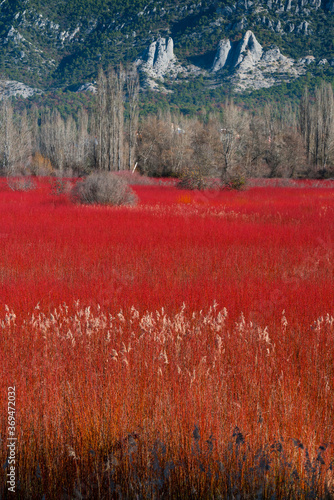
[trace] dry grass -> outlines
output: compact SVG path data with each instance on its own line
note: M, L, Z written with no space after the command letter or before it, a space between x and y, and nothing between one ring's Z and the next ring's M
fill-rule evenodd
M19 390L18 406L19 470L23 498L92 498L234 498L328 498L332 482L333 441L332 429L334 401L333 382L334 350L333 346L334 318L328 315L317 320L303 336L297 336L283 313L280 328L269 332L267 327L254 326L242 316L232 329L228 324L228 312L213 306L205 313L188 312L185 307L176 315L170 316L163 310L141 315L135 308L112 316L99 309L83 308L77 302L73 307L61 306L51 313L44 313L38 308L22 321L9 308L1 320L3 336L2 350L6 355L2 370L2 382L14 381ZM5 463L5 440L1 449L1 461ZM7 435L4 420L1 435Z

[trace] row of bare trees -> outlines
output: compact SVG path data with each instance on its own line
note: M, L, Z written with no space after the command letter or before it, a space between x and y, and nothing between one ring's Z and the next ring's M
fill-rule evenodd
M13 173L17 165L27 166L29 156L32 149L32 135L30 125L28 119L26 110L20 115L20 119L18 121L14 115L12 106L5 100L0 105L0 169L7 174Z
M83 109L75 120L71 116L64 120L57 110L44 111L41 115L35 107L31 112L14 113L11 103L4 99L0 104L0 167L3 173L10 174L20 172L43 173L48 174L55 171L77 174L97 170L111 171L138 168L142 173L152 176L177 176L198 187L203 187L208 177L218 177L224 182L243 177L333 177L334 159L334 97L331 85L323 83L311 97L306 88L298 109L293 109L291 105L280 106L268 104L258 112L248 111L228 100L221 113L208 115L205 119L191 118L167 112L146 116L139 121L139 83L137 72L120 67L116 70L110 68L106 73L101 70L98 77L98 91L94 113L89 116Z
M204 122L197 119L187 119L181 116L171 116L169 112L162 116L149 116L142 123L137 152L138 160L142 170L149 175L171 175L191 177L200 186L206 176L220 177L224 182L240 177L329 177L334 175L334 99L332 85L323 82L311 98L306 88L298 109L293 109L290 103L282 106L268 104L258 112L250 112L236 105L231 101L227 101L221 114L211 114Z
M313 101L310 98L308 90L306 88L300 104L300 129L304 142L307 158L310 163L316 166L319 170L325 174L333 165L334 159L334 99L332 86L328 83L323 83L320 87L316 89Z
M101 68L98 78L98 90L97 109L92 124L92 129L95 133L96 156L95 161L96 168L109 171L116 170L122 170L133 167L135 155L136 138L138 123L138 103L139 81L137 72L132 70L125 71L121 64L116 71L110 67L106 74ZM125 96L126 94L128 105L128 115L126 125L124 128L124 106ZM126 137L127 141L127 160L126 162L124 143Z
M26 109L21 113L14 113L11 103L5 100L0 103L0 167L3 174L12 175L19 173L51 174L54 169L60 172L67 170L79 171L85 165L93 165L92 156L91 138L88 132L88 114L84 111L80 111L78 121L74 120L71 116L64 120L56 109L44 112L40 117L36 107L28 116Z
M43 111L40 115L36 107L27 115L26 111L14 114L11 102L6 99L0 103L0 168L3 174L11 174L23 172L50 174L53 170L75 174L88 172L92 170L121 170L133 168L136 157L136 140L138 132L138 105L139 81L137 71L125 71L121 65L116 71L111 68L105 73L100 69L98 80L98 93L96 101L95 112L90 115L84 110L80 111L76 120L71 116L64 119L57 109ZM127 115L124 121L125 102L127 105Z
M53 110L43 113L41 117L41 121L35 142L36 148L34 152L39 152L43 158L47 158L50 162L52 167L60 171L68 171L72 169L74 173L80 171L83 166L93 165L93 161L91 139L88 129L89 118L87 113L83 109L79 114L77 122L71 116L64 120L56 109Z
M138 161L143 172L149 175L170 175L192 177L200 185L206 177L219 177L225 182L240 177L260 176L269 177L292 177L298 175L308 175L302 137L299 132L296 114L287 106L281 111L269 105L264 108L261 114L252 114L237 106L232 102L227 102L222 115L210 115L205 122L195 119L187 119L181 116L172 116L168 113L162 116L149 116L142 123L138 144Z

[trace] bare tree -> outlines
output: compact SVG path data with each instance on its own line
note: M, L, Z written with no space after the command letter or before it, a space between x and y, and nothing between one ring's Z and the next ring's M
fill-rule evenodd
M175 115L171 117L171 126L172 130L171 141L171 166L173 174L180 176L185 170L193 165L193 135L197 125L197 119L188 119L180 115Z
M220 141L219 122L213 117L211 117L204 123L197 120L192 120L191 133L191 145L192 149L190 159L191 163L187 165L186 172L186 182L191 185L190 179L192 178L193 188L202 189L207 185L207 178L211 176L215 176L219 170L221 157L223 153L222 145Z
M40 133L40 153L51 161L52 167L62 172L71 170L75 173L86 171L90 168L93 159L92 148L92 142L88 133L88 116L84 110L79 113L78 123L70 115L65 121L55 108L52 112L48 111L42 115Z
M139 130L137 153L138 162L141 170L144 174L149 175L163 176L170 175L172 172L171 153L173 132L172 123L169 116L167 116L163 119L156 116L149 116L141 122Z
M96 168L110 171L115 170L122 170L124 166L124 82L125 78L123 68L121 64L116 72L113 68L109 67L106 75L100 68L98 79L98 96L95 122Z
M77 165L81 167L84 170L89 170L93 165L93 146L94 142L90 135L89 130L89 115L85 110L81 108L78 116L77 133L77 153L76 157Z
M63 170L64 166L65 152L65 123L57 109L52 110L54 111L46 110L41 117L40 142L41 154L45 157L50 159L53 168Z
M249 118L246 112L245 112L235 105L233 101L227 101L225 106L220 128L220 141L222 145L222 154L221 177L223 182L234 176L242 174L245 167L244 160L249 131Z
M97 86L98 88L97 104L95 124L96 128L95 142L96 150L95 160L97 169L105 169L107 164L108 168L111 163L110 152L110 148L107 147L107 139L111 132L109 129L109 122L107 118L107 78L101 67L98 74ZM109 148L109 155L106 154Z
M122 65L120 65L116 74L115 83L116 83L115 88L115 129L117 139L115 145L116 160L115 162L117 170L123 170L124 166L124 86L125 78L124 69Z
M2 159L2 169L5 174L9 176L18 173L24 173L27 168L31 154L32 146L31 132L27 117L27 113L25 109L20 115L15 116L11 103L9 103L7 99L4 99L1 104L0 111L0 121L1 125L0 134L0 152Z
M40 151L39 136L39 113L38 109L36 105L33 105L32 109L29 115L30 123L31 134L32 144L32 153L33 155Z
M13 115L13 111L12 107L5 98L2 103L1 110L1 117L2 127L1 142L2 164L3 172L9 175L13 172L13 168L15 164L13 151L15 138L14 136Z
M269 177L273 178L278 177L292 177L301 173L305 167L305 149L303 144L303 140L298 128L296 113L294 109L288 104L284 106L276 106L272 104L267 104L261 112L252 117L250 127L250 133L249 156L250 160L248 173L252 175Z
M315 165L320 167L323 173L325 173L329 162L333 160L334 148L334 101L333 90L331 84L323 82L320 87L316 89L315 96L315 100L313 117L314 125L314 136L313 159Z
M138 71L133 69L129 70L126 76L126 84L128 99L129 110L128 125L128 166L131 170L134 166L134 157L136 145L137 138L138 120L138 105L139 83Z
M24 109L18 119L18 122L15 128L15 134L16 162L19 166L25 170L31 158L33 148L32 137L31 129L27 114L27 110Z

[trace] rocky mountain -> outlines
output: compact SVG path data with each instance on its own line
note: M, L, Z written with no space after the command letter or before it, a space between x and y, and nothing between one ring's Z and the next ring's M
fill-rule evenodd
M194 76L200 74L210 77L218 85L228 81L232 83L236 91L251 89L268 88L283 81L289 81L305 73L309 64L313 63L315 58L311 56L307 56L296 61L283 55L278 47L274 45L265 50L257 40L253 32L249 29L240 40L234 42L228 39L224 39L219 42L213 63L209 71L194 65L183 66L179 63L173 52L173 40L162 38L150 45L146 53L137 61L137 65L146 77L146 84L152 89L159 89L158 82L163 82L165 78L173 78ZM327 64L327 59L324 63L320 60L320 64Z
M0 5L0 64L3 82L21 82L23 86L6 83L7 92L28 96L37 91L45 91L56 88L74 88L91 91L100 65L105 67L109 64L136 64L141 74L142 87L173 93L175 85L198 80L207 88L215 88L228 84L240 92L270 87L294 80L305 74L321 72L332 76L334 63L334 0L185 0L181 3L174 0L51 0L47 3L36 0L1 0Z
M251 88L256 88L269 87L280 82L284 79L286 82L306 72L306 63L301 60L297 61L283 55L278 47L274 45L265 50L257 40L253 32L248 30L241 40L233 43L228 39L222 40L219 44L213 65L211 70L215 75L219 76L226 67L231 74L231 78L237 90L243 90Z

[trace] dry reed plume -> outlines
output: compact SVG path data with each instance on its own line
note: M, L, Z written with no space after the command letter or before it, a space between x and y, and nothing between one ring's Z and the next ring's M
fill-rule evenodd
M280 326L274 329L254 325L243 317L231 327L227 324L228 312L214 304L207 312L190 313L184 305L179 313L170 316L163 310L141 314L135 309L113 315L98 308L82 307L78 301L72 308L64 304L50 313L45 313L37 307L31 315L19 321L9 308L1 319L3 363L1 367L2 399L8 382L14 381L18 389L18 464L21 498L134 498L260 498L324 498L329 497L332 480L334 398L333 385L334 349L333 345L334 318L329 315L319 318L305 331L295 332L283 312ZM1 450L2 463L6 463L6 447L3 439ZM6 437L6 423L3 419L1 433Z

